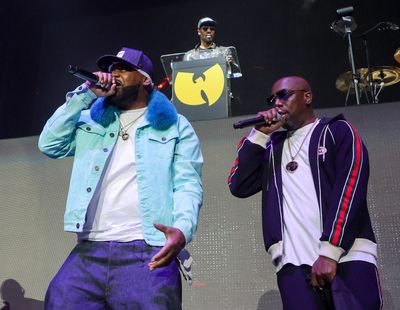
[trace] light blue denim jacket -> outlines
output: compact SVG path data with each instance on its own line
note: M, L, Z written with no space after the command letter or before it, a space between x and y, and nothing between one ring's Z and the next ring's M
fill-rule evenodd
M160 246L165 244L166 239L163 233L154 228L153 223L159 223L180 229L186 238L186 243L190 242L197 227L199 211L202 204L202 194L201 173L203 161L198 138L189 122L182 116L178 114L169 100L161 92L153 91L150 95L145 119L139 126L136 133L136 160L139 202L144 240L151 245ZM117 108L104 104L104 98L96 98L95 94L84 85L67 94L66 103L58 108L46 124L39 138L39 149L48 156L54 158L62 158L75 155L64 220L65 231L78 232L82 231L88 206L118 137L119 129L119 112ZM93 101L92 107L88 109Z

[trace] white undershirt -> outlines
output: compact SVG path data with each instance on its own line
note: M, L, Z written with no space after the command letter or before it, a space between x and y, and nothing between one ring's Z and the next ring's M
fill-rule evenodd
M106 241L113 241L128 242L134 240L143 239L137 187L137 174L135 158L135 135L137 127L144 117L146 108L131 110L121 112L120 119L121 123L126 126L134 121L128 130L129 139L123 140L119 135L106 169L101 178L88 208L83 232L78 234L79 240Z
M284 143L282 157L282 179L283 201L284 232L283 237L283 256L279 265L290 263L297 266L304 264L312 266L316 259L318 258L320 238L322 231L319 207L309 160L309 145L312 132L309 132L316 123L311 123L295 131L290 137L290 143L292 155L298 164L298 168L292 173L286 170L286 166L291 160L287 138Z

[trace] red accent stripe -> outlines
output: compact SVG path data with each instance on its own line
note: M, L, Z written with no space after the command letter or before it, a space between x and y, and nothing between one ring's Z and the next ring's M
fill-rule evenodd
M355 138L355 149L356 147L355 154L355 163L351 172L349 181L347 187L345 191L343 201L342 199L342 204L340 207L339 216L336 222L332 243L334 245L339 245L339 241L343 227L347 212L348 212L349 205L354 192L356 183L357 181L357 177L359 173L361 162L361 142L357 132L354 128L350 125L353 129Z
M234 165L231 169L228 178L228 184L230 184L232 179L232 177L236 170L238 166L239 162L238 156L235 160ZM243 144L246 139L246 136L244 136L239 143L237 147L237 150L239 150Z
M376 266L375 269L377 275L378 287L380 295L380 300L381 302L380 309L383 309L383 289L382 287L380 274L378 269L377 268Z
M245 135L240 141L237 147L237 150L239 150L243 144L247 137Z
M228 177L228 184L230 184L232 179L232 177L236 170L238 166L238 161L236 158L235 165L235 166L231 168L230 173Z

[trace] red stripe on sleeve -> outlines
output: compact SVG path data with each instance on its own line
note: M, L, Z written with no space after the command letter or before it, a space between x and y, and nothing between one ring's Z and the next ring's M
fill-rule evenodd
M349 208L350 201L351 201L354 194L355 189L358 176L360 172L361 162L361 141L356 130L352 127L354 132L355 140L355 161L351 171L349 180L343 196L341 205L339 208L339 214L335 225L333 237L332 242L333 245L339 245L340 238L344 227L344 222L348 212Z

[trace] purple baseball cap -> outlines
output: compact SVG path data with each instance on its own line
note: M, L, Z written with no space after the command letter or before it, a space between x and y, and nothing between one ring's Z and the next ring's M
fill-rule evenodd
M105 55L101 57L97 60L97 64L100 69L105 72L110 72L110 66L115 63L122 63L126 64L152 80L153 72L153 65L151 61L142 51L134 49L124 47L115 55Z

